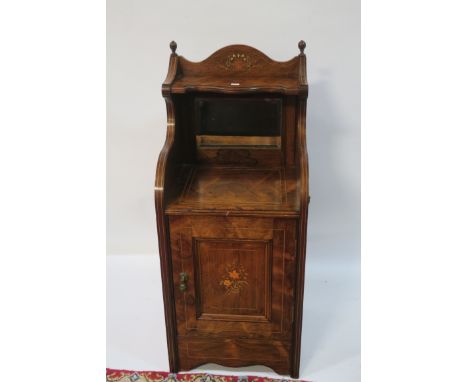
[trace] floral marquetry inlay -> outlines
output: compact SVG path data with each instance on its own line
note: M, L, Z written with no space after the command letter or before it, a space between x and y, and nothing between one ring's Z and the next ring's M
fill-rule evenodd
M234 65L238 66L240 64L244 65L248 71L252 66L252 62L250 56L244 53L233 53L228 56L228 57L225 62L225 69L231 69Z
M225 272L221 278L220 284L224 289L227 295L234 293L239 293L244 287L248 285L247 277L248 275L241 265L237 264L231 264L225 268Z

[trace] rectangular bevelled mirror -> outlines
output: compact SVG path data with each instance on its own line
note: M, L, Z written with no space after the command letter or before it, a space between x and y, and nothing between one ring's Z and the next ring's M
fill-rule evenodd
M196 97L195 102L195 126L197 147L224 146L245 146L261 148L281 148L282 110L282 99L273 97L244 98L236 97L219 98L203 97Z

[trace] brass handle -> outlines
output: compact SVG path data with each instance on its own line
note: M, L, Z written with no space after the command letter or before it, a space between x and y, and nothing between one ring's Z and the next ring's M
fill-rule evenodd
M188 274L184 272L181 272L180 275L180 282L179 289L181 292L185 292L187 290L187 286L186 282L188 281Z

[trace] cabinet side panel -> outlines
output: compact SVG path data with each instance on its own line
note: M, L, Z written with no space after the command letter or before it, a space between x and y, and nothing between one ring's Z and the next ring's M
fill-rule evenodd
M293 336L291 375L294 379L299 377L300 363L302 324L304 286L305 274L306 249L307 235L308 208L309 204L309 182L308 159L306 140L306 116L307 98L303 97L298 100L297 127L297 153L296 157L300 183L300 217L297 232L298 243L297 248L297 264L296 279L295 296ZM303 71L305 77L305 56L301 56L301 61L304 68Z
M163 294L165 317L169 364L170 370L174 372L178 371L177 358L175 312L172 302L173 296L171 277L171 261L168 223L164 212L171 186L169 180L174 167L172 159L175 134L175 116L174 103L169 91L171 83L174 81L178 68L178 56L173 53L170 58L167 76L162 86L162 93L165 100L167 113L167 129L166 140L158 158L154 188L154 196L160 260Z

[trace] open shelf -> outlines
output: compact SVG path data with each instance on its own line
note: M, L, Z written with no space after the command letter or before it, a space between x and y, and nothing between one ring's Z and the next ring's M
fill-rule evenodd
M166 214L172 214L222 212L228 214L243 214L255 211L275 215L290 215L297 216L299 212L299 202L297 180L294 168L277 167L271 168L219 166L187 166L181 173L180 193L166 206Z
M236 93L275 93L289 95L296 95L300 93L302 89L299 80L295 78L282 77L274 78L250 78L220 77L184 76L174 81L171 87L172 94L180 94L195 91L203 92Z

